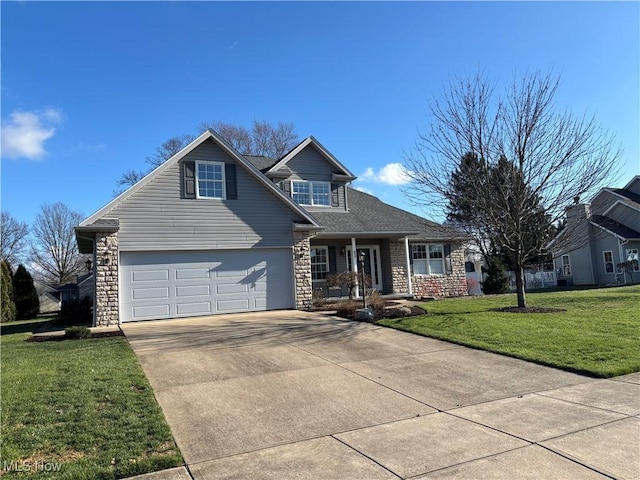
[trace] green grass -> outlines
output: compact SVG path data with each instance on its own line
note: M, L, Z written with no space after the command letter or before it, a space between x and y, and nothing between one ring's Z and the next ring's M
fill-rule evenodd
M510 313L491 311L496 308L516 305L515 295L502 295L439 300L423 305L428 315L392 320L381 320L379 324L412 332L427 336L585 374L601 377L610 377L640 371L640 286L623 287L528 294L528 306L564 308L567 312L555 313Z
M0 455L0 468L4 478L115 479L181 465L183 461L168 426L137 360L124 337L114 337L44 342L24 342L33 330L44 324L43 320L3 324L0 338L2 378L1 387L1 411L2 447ZM55 472L37 472L53 468L60 469Z

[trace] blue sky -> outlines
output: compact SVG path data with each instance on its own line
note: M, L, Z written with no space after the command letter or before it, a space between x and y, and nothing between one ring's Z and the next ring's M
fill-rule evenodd
M481 70L501 86L517 72L553 69L563 80L556 100L559 108L595 115L598 123L615 134L624 150L620 187L640 172L640 2L556 2L515 3L499 2L323 3L121 2L1 2L1 69L2 163L2 209L30 224L42 203L60 201L88 216L110 200L117 180L125 170L143 168L145 157L167 138L187 133L196 134L199 123L215 120L249 126L254 119L293 122L301 139L312 134L362 180L355 183L392 204L415 211L399 190L393 164L402 161L402 152L410 147L427 121L427 101L440 95L453 76L467 76ZM421 211L435 218L437 212Z

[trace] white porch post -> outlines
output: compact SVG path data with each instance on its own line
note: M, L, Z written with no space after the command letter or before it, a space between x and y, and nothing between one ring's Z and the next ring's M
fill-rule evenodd
M408 237L405 237L404 241L405 245L405 249L406 267L407 276L408 294L412 296L412 285L410 265L410 255L409 248Z
M360 287L358 279L358 264L357 251L356 242L355 238L351 238L351 244L352 268L356 275L356 281L357 285L355 295L356 298L360 298Z

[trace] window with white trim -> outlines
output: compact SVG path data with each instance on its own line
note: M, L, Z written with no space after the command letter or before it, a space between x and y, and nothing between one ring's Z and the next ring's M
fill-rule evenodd
M626 249L626 258L628 262L631 262L630 270L636 272L640 271L639 258L639 253L638 249L634 248L632 249Z
M612 251L603 251L604 269L605 273L607 274L611 274L615 273L614 268L614 264Z
M318 182L296 181L292 181L291 186L292 199L301 205L318 206L331 206L331 192L329 182Z
M196 188L197 198L225 199L225 165L221 162L196 162Z
M413 275L439 275L445 273L444 258L444 246L441 244L412 244L410 254Z
M324 280L329 269L329 260L328 247L324 246L315 246L310 249L311 264L312 280Z
M562 270L563 276L571 276L571 268L570 259L569 255L562 255L561 259L562 265Z

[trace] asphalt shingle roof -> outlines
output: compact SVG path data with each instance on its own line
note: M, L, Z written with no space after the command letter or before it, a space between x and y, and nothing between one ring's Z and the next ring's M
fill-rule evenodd
M640 232L621 224L610 218L600 215L594 215L591 217L591 221L604 228L625 239L630 240L640 239Z
M279 161L270 157L262 156L257 156L245 155L243 156L259 170L264 173L270 169L274 165Z
M612 191L626 198L625 204L626 203L636 208L640 208L640 196L628 190L622 189L612 189Z
M357 190L347 187L348 202L349 212L337 212L333 211L321 212L313 212L312 214L325 229L320 234L324 236L329 234L388 233L398 233L412 234L411 238L427 240L441 240L462 239L466 237L461 232L450 227L444 226L385 203L373 196Z

